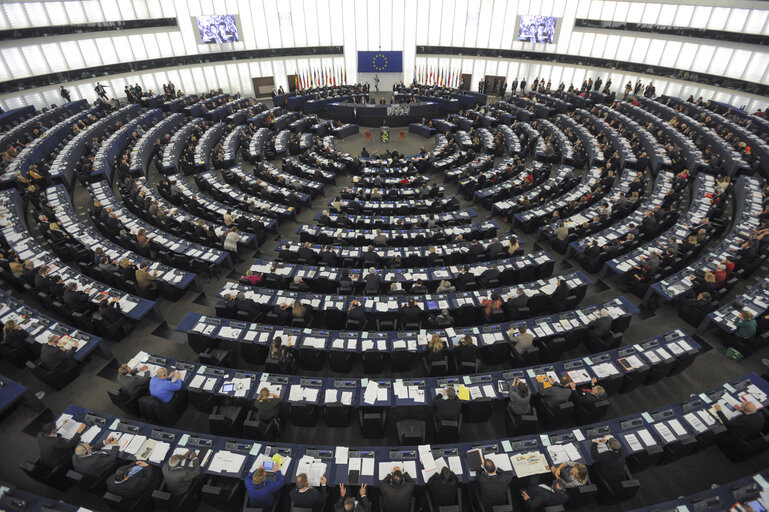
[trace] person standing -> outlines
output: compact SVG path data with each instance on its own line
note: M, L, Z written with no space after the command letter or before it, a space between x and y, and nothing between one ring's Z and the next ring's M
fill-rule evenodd
M95 85L95 90L98 96L104 100L107 101L107 95L104 86L97 82L96 87Z
M60 88L60 94L63 99L67 102L71 102L71 99L70 92L62 86Z
M375 91L378 92L379 92L379 88L380 80L377 74L374 78L374 83Z

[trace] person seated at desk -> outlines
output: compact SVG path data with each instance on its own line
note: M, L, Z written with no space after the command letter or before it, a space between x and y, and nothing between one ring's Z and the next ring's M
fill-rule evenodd
M309 306L305 306L302 301L297 299L292 306L291 311L292 309L292 317L294 318L301 319L309 316L310 308Z
M474 342L472 336L466 334L460 341L459 343L453 350L456 366L458 368L465 363L469 363L475 365L475 371L478 371L479 361L479 355L480 349Z
M321 491L309 485L307 474L301 472L296 478L296 487L290 491L289 495L294 507L310 508L314 512L321 512L325 504L327 493L327 478L324 476L320 477Z
M401 309L401 320L404 325L409 324L421 324L423 317L423 310L416 304L415 299L411 298L406 305L406 306Z
M538 382L538 390L539 396L543 404L550 409L554 409L558 408L560 404L568 402L572 395L572 391L570 387L571 380L567 375L563 375L557 383L553 380L548 378L550 385L546 388L544 382Z
M440 314L430 317L429 321L433 327L453 327L455 319L452 317L447 309L442 309Z
M522 491L521 495L528 510L537 511L549 506L562 505L568 501L568 496L564 482L558 479L554 480L550 486L538 483L538 479L533 478L526 490Z
M410 294L415 295L424 295L428 293L428 291L421 279L418 279L415 284L413 284L409 291Z
M519 354L523 354L534 346L534 338L533 334L529 332L526 323L522 323L518 325L517 329L511 328L508 332L509 339L514 348Z
M427 485L430 492L430 496L434 507L450 506L457 505L457 490L459 486L458 478L454 472L445 465L440 471L433 474L428 481Z
M40 360L43 367L49 371L51 371L66 367L64 371L77 366L77 362L74 358L79 342L75 342L73 347L67 350L65 346L60 346L61 337L52 333L48 338L48 344L41 346Z
M431 338L428 344L427 349L427 353L426 355L428 363L438 362L443 360L445 356L446 344L441 340L440 336L436 333L434 333Z
M400 282L395 282L391 283L388 295L404 295L405 293Z
M123 316L119 304L119 299L115 298L109 299L105 298L100 301L97 307L97 312L108 324L112 325L117 323L122 320Z
M613 437L608 438L594 439L591 445L591 456L594 462L593 467L594 471L604 479L608 483L624 481L626 477L625 468L625 458L620 441ZM601 444L605 445L605 450L598 449Z
M165 403L170 403L173 399L176 391L180 390L182 386L182 381L180 372L176 371L169 375L166 368L159 368L155 376L150 379L149 389L150 395Z
M452 293L456 291L456 287L452 285L450 281L446 280L441 280L436 290L436 294Z
M509 400L507 406L511 413L515 416L521 416L531 414L531 394L528 386L525 381L516 377L510 384L509 391Z
M161 468L162 473L167 488L170 493L177 496L183 495L190 490L201 473L200 463L196 452L192 450L188 450L184 455L173 455L169 459Z
M359 493L359 499L356 501L354 497L347 497L346 495L347 491L344 485L340 483L340 496L334 508L334 512L371 512L372 506L366 494L367 488L366 483L362 484Z
M594 336L602 340L607 339L611 331L611 327L613 320L610 316L607 309L604 308L599 311L598 318L590 322L588 326L588 332Z
M290 322L291 316L291 312L288 303L284 302L280 302L274 306L273 311L277 318L276 323L279 325L286 325Z
M364 266L379 268L380 257L372 245L369 245L363 253L362 255L362 259Z
M260 390L254 405L260 421L264 423L269 423L279 415L280 409L280 396L270 392L268 388L266 386Z
M290 346L282 346L282 336L276 336L268 351L268 359L277 360L281 373L290 374L294 368L294 359L293 352Z
M75 452L72 456L72 465L74 470L78 473L96 478L100 478L114 471L118 463L118 456L119 448L117 439L110 437L103 442L99 442L92 447L89 443L81 443L75 448Z
M575 404L580 404L584 406L590 406L596 402L605 399L607 396L605 389L601 386L597 384L597 379L593 376L589 388L577 388L577 384L570 380L569 381L568 385L572 392L572 397Z
M407 472L404 474L399 466L395 466L390 474L386 475L380 484L380 504L383 512L403 512L410 510L410 502L415 486L413 479Z
M752 312L746 309L739 314L738 319L735 319L734 324L736 329L734 335L743 340L749 340L755 337L757 329L757 323Z
M587 466L582 463L570 461L566 461L555 467L556 466L550 468L555 478L563 481L566 488L572 488L587 484L589 479Z
M561 304L565 302L570 293L570 289L565 281L561 279L558 279L556 288L550 296L550 300L558 304Z
M249 500L249 506L266 510L271 508L280 489L284 486L285 482L284 476L281 470L276 470L274 479L268 479L263 464L254 471L246 476L244 481Z
M291 285L290 288L291 291L301 292L305 292L309 291L309 286L303 280L300 276L295 276Z
M317 254L312 250L310 242L306 242L303 246L298 248L297 255L298 257L304 260L309 264L312 265L316 262L317 258Z
M138 368L131 369L127 364L124 364L119 367L117 379L119 385L122 391L132 396L143 394L147 391L150 378L147 371L148 367L144 365ZM142 371L144 375L137 375Z
M58 434L55 422L49 422L44 425L41 431L36 438L40 454L38 463L48 468L54 468L65 462L71 457L73 448L77 445L82 434L86 427L85 422L81 424L72 439L68 440ZM71 420L64 420L65 423Z
M458 421L461 413L462 404L457 396L455 388L451 385L439 392L433 400L433 415L437 422L446 421Z
M507 491L512 481L513 477L512 473L499 469L492 460L488 458L484 460L482 471L478 471L477 478L477 482L480 501L487 510L491 510L495 506L504 505L507 500Z
M492 291L488 298L484 298L481 303L481 307L487 319L488 319L493 311L501 310L502 306L502 298L497 291Z
M492 281L496 280L498 286L501 273L500 272L495 264L491 264L481 275L479 279L483 287L488 287L492 286Z
M5 348L15 348L21 346L25 341L27 337L27 333L20 327L17 324L14 320L8 320L3 327L3 336L2 343Z
M364 307L357 299L353 299L350 304L347 315L348 320L355 320L359 322L363 325L365 324L367 320L366 311Z
M84 312L90 310L91 306L88 294L80 291L78 289L77 283L71 281L64 291L63 296L63 302L71 312ZM86 288L85 292L89 292L90 290Z
M362 280L365 282L365 289L367 293L377 293L378 295L381 283L381 279L377 272L375 267L370 267L367 273Z
M723 412L720 404L716 404L714 407L719 420L723 423L732 435L744 441L748 441L753 439L760 435L764 425L764 419L763 415L758 413L755 405L752 402L746 401L741 405L734 405L734 408L742 413L728 419Z
M150 493L154 488L156 477L156 470L146 462L142 461L136 461L136 462L119 467L116 471L113 477L107 479L106 485L109 492L116 495L127 498L138 498Z
M320 262L327 266L335 266L337 262L337 256L335 251L329 246L325 246L320 254Z

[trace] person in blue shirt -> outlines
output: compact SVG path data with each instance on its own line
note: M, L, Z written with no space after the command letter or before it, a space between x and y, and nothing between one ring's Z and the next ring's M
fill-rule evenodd
M181 372L173 372L170 376L165 368L160 368L150 382L149 391L150 389L150 395L160 400L165 403L169 403L174 398L174 393L182 387Z
M245 485L247 493L249 497L249 503L251 507L258 507L264 509L269 509L273 504L276 496L284 485L284 476L279 469L275 474L276 478L273 480L266 480L266 473L263 464L245 478Z

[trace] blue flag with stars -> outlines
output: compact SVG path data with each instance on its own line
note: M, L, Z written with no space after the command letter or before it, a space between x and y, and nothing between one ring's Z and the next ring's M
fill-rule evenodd
M376 73L399 72L403 72L402 59L402 51L358 51L358 72L367 73Z

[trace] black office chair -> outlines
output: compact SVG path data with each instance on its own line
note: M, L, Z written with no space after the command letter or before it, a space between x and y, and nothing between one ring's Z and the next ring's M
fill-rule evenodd
M290 402L289 411L291 422L295 425L308 427L312 427L316 425L319 411L317 406L315 404L311 404L304 402Z
M39 380L57 390L61 390L76 378L80 373L79 367L75 361L70 361L74 364L64 364L52 370L46 369L38 359L34 362L28 361L24 364Z
M339 403L335 403L333 404L326 404L323 408L324 420L327 426L332 427L346 427L350 425L352 418L352 407Z
M282 496L280 493L276 494L275 498L272 505L269 509L265 509L261 507L254 507L250 506L249 501L249 497L247 493L245 493L242 508L242 512L276 512L281 509L280 505L282 500Z
M209 425L209 431L213 434L220 436L239 436L241 432L246 413L242 406L229 405L215 406L208 417Z
M268 353L268 348L266 345L262 345L241 340L238 344L240 349L240 354L244 361L251 364L262 364L264 363Z
M118 512L133 512L145 510L150 510L152 507L151 495L133 496L129 498L117 495L106 491L103 496L104 501L108 504L109 508Z
M407 350L394 350L389 354L390 358L390 364L392 372L409 372L411 369L412 353Z
M598 502L603 505L612 504L616 504L634 497L640 487L640 483L636 478L635 480L626 465L625 468L625 479L620 481L608 482L601 476L600 472L596 471L590 471L591 479L595 484L598 489Z
M506 502L503 504L495 505L490 509L483 504L481 500L481 495L476 482L473 482L470 487L473 510L483 512L514 512L512 496L510 488L506 489Z
M463 414L460 413L458 420L437 420L437 418L433 417L433 426L434 438L440 442L446 443L457 442L461 433L463 421Z
M243 437L251 439L271 440L279 434L279 420L277 417L267 422L263 421L260 419L256 410L252 410L247 413L246 418L243 423L242 432Z
M483 396L485 397L477 398L463 404L463 414L465 422L472 423L485 422L490 418L493 406L493 402L491 398Z
M105 490L105 478L114 473L114 467L102 475L98 477L83 474L71 469L67 472L65 476L70 483L79 487L83 490L95 493L96 494L102 494Z
M384 437L387 420L387 409L369 408L368 407L359 409L359 422L362 436L365 438L380 438Z
M423 420L405 419L396 422L396 431L399 442L399 444L403 446L412 445L420 445L425 444L426 434L426 424Z
M33 462L27 461L23 462L19 466L30 478L44 484L61 490L65 490L70 486L70 482L66 477L67 472L72 468L71 459L67 459L55 467L51 468L41 464L38 459Z
M605 416L609 406L609 401L605 399L589 403L577 402L574 408L574 419L577 424L586 424L596 422Z
M576 487L570 487L565 489L569 497L568 503L570 508L577 508L582 507L596 500L598 493L598 488L596 484L592 483L587 483L589 484L580 485Z
M186 510L196 510L202 501L201 492L203 481L199 478L191 487L187 492L181 495L174 495L168 491L165 479L160 487L152 492L151 497L152 501L156 508L163 510L179 511Z
M427 358L423 358L422 360L426 375L433 377L436 376L442 376L447 375L449 366L448 361L448 356L444 356L444 357L438 360L428 360Z
M218 476L210 476L203 482L201 493L202 501L213 508L229 510L239 510L242 506L245 489L241 480Z
M365 374L372 374L381 373L383 370L383 352L374 350L361 351L361 360Z
M144 396L139 398L138 403L140 415L150 422L166 426L171 426L175 424L181 416L186 408L188 403L188 395L185 389L181 389L175 392L174 396L170 402L165 403L154 397L150 396Z
M328 353L328 359L331 370L335 372L344 373L348 373L351 369L353 365L353 352L349 352L341 349L337 349L331 348Z
M138 398L143 394L131 395L125 392L120 388L108 390L108 395L113 404L125 412L131 415L138 415Z
M569 401L559 404L554 408L549 407L540 401L537 405L538 415L541 420L548 428L559 427L571 423L574 412L574 403Z
M298 364L302 369L312 371L318 371L322 369L325 355L325 351L309 347L300 347L296 352L296 360Z
M427 505L427 512L462 512L463 508L462 488L461 486L457 487L456 500L456 504L452 505L447 505L437 506L433 504L434 500L428 486L425 486L425 501Z
M538 420L536 408L531 408L530 414L520 415L513 414L509 407L505 407L505 415L507 431L508 435L515 436L533 434L538 431Z

